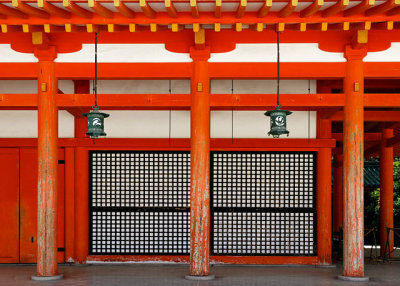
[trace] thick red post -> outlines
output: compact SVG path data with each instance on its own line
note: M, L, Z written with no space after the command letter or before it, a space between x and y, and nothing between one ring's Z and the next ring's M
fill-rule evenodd
M332 218L331 185L331 155L331 148L320 148L317 158L317 193L316 197L317 219L317 254L320 265L330 265L332 262ZM319 138L331 138L331 121L326 119L319 119Z
M343 129L344 127L343 154L343 159L344 215L343 228L344 232L343 251L343 276L338 277L348 280L368 280L368 277L364 277L364 211L363 180L364 126L364 105L363 107L364 83L363 58L366 56L366 49L353 49L347 45L345 52L345 56L347 60L346 71L346 75L344 81L344 86L345 100Z
M89 193L88 186L89 174L88 163L89 165L87 148L83 147L77 146L75 150L75 229L75 258L77 263L85 263L89 252ZM75 115L75 138L84 138L87 130L87 119L79 114ZM75 93L79 93L86 94L90 93L89 81L74 81L74 87Z
M387 140L393 136L393 129L385 128L384 123L381 128L382 137L381 141L380 150L380 243L381 255L383 256L393 250L393 246L394 238L393 232L390 233L389 242L389 246L386 245L387 239L388 237L387 232L387 228L393 228L394 223L393 210L393 147L386 147Z
M57 81L55 74L55 65L54 60L57 56L55 47L50 47L45 50L35 50L35 56L39 59L38 82L38 221L37 244L38 249L37 254L37 275L32 277L33 280L50 280L61 279L63 275L58 275L57 262L57 251L58 197L58 110L56 100L56 96L58 88Z
M207 61L210 55L209 49L198 50L192 47L191 52L191 56L193 60L192 66L191 89L191 166L190 221L190 275L186 277L189 279L209 279L213 278L209 274L210 229L210 107L209 103L210 81Z
M338 233L343 226L343 155L341 154L334 157L334 180L333 203L333 231Z

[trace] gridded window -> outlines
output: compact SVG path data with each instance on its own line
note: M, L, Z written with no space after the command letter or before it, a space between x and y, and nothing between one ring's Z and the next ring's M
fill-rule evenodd
M190 152L183 152L90 151L90 175L89 179L90 197L90 254L189 254L190 216Z
M310 152L212 152L211 191L213 223L212 230L212 253L220 255L293 255L298 256L315 255L316 249L315 238L316 234L315 197L315 169L316 153Z

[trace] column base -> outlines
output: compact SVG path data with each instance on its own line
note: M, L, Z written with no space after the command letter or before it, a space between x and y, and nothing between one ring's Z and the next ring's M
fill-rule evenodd
M52 281L59 280L63 279L63 274L58 274L60 275L50 276L38 276L36 275L31 277L32 280L35 281Z
M338 275L338 279L340 280L354 282L368 282L370 280L368 276L359 277L355 277L349 276Z
M185 278L186 280L199 281L208 281L213 280L215 279L215 275L200 276L186 275Z

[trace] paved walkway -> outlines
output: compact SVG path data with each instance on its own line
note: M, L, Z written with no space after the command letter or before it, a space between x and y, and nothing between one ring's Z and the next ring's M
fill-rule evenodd
M64 265L59 267L60 273L64 274L64 280L53 282L32 282L29 277L35 272L35 266L16 265L0 265L0 285L14 286L29 285L65 285L84 286L88 285L99 286L127 285L132 286L138 285L142 286L199 285L205 286L218 285L236 286L277 285L287 286L296 285L318 286L343 285L351 286L376 285L400 285L400 262L381 264L366 264L366 274L371 277L371 281L367 283L342 282L336 278L341 272L342 266L340 265L336 268L294 267L270 266L248 266L216 265L211 268L211 273L215 275L216 279L212 281L188 281L183 278L188 272L188 265L176 264L111 264L76 266L70 266Z

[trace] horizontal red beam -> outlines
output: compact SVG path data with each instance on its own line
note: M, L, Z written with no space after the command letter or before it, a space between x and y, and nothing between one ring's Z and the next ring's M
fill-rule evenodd
M367 141L377 141L381 140L381 133L364 133L364 140ZM336 140L337 141L343 141L343 133L332 133L332 138Z
M364 121L369 122L396 122L400 121L400 111L365 111L364 114ZM333 121L343 121L344 117L344 115L343 111L340 111L336 113L331 117L332 122Z
M130 23L134 23L140 25L148 25L152 23L163 25L168 25L173 23L182 24L204 23L211 24L217 23L226 24L233 24L238 22L237 15L235 12L225 12L223 16L219 18L215 17L214 12L205 12L199 13L199 17L193 17L191 12L179 12L177 18L173 18L166 12L158 12L154 18L147 17L144 13L136 13L134 18L129 19L119 13L113 13L111 18L106 18L96 13L90 18L76 16L69 19L65 19L61 17L57 17L52 15L48 18L43 18L32 15L29 19L29 25L42 25L46 24L55 25L63 25L67 23L79 25L92 24L98 25L109 24L117 24L125 25ZM278 23L336 23L349 22L360 23L368 21L377 22L395 21L399 19L394 15L388 15L384 13L379 13L376 15L366 16L362 14L353 15L346 17L341 13L332 16L324 17L321 13L317 13L309 17L301 17L300 13L296 12L287 17L281 18L278 12L271 12L259 19L257 11L253 12L246 12L240 19L242 23L250 23L248 24L259 23L271 24ZM17 25L26 24L26 20L21 18L7 17L6 19L2 19L2 23L10 25Z
M190 94L98 94L98 102L102 108L120 109L161 108L190 109ZM241 109L245 109L274 107L276 103L276 94L210 94L210 106L214 109L228 109L235 107ZM298 108L339 107L344 106L344 94L337 94L320 93L318 94L280 94L280 101L281 105L286 108ZM31 108L37 107L37 94L0 94L0 108L16 108L20 107ZM57 94L57 104L60 109L91 107L94 102L94 94ZM380 107L387 108L400 107L400 94L364 94L364 106L372 108ZM331 117L334 121L342 120L343 112L337 112ZM377 111L376 116L386 117L386 111L383 113ZM396 120L387 120L390 121L398 121Z
M99 79L189 79L191 75L191 62L186 63L98 63ZM276 79L276 63L219 63L209 62L209 69L210 77L214 79ZM285 79L344 79L346 62L332 63L313 63L281 63L281 77ZM94 63L56 63L56 76L60 79L94 79ZM37 63L0 63L0 79L36 79L38 71ZM367 78L386 79L395 79L400 78L400 62L390 63L366 62L364 65L364 75Z
M133 150L158 150L162 149L167 150L190 150L190 139L170 139L114 138L102 138L94 141L88 138L81 139L69 138L59 138L58 145L62 147L71 147L76 146L92 148L92 149L109 147L130 148ZM296 149L300 148L304 149L315 148L335 148L335 139L289 139L283 138L281 139L211 139L211 150L251 149L255 148L260 149L265 148L277 150L286 149ZM0 138L0 147L24 147L37 146L37 138Z

